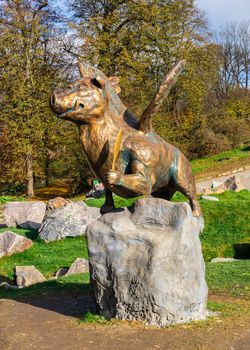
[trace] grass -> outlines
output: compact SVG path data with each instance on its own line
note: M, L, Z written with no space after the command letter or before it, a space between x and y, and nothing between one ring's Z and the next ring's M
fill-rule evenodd
M249 218L250 208L250 192L246 190L237 193L230 191L225 192L219 195L214 195L219 198L219 202L203 200L200 200L205 221L205 229L201 235L201 239L203 248L203 253L205 261L209 261L213 258L218 257L233 257L240 253L240 245L250 244L250 222ZM121 206L122 207L131 205L136 199L128 200L123 198L115 197L115 200L117 207ZM104 199L90 199L85 202L91 206L100 207L103 203ZM177 192L173 198L173 201L187 201L187 198Z
M210 293L217 293L217 294L234 296L240 298L245 298L250 300L250 260L241 260L243 261L220 263L206 263L206 279L209 287Z
M0 276L2 280L13 280L14 276L14 267L18 265L33 265L43 273L46 278L53 276L56 271L61 267L69 267L77 257L87 258L87 245L84 237L68 238L60 241L49 243L50 244L45 243L37 237L38 233L36 230L14 229L10 230L33 240L33 247L21 253L6 257L1 258L0 263ZM0 233L6 230L7 229L0 229Z
M115 205L118 208L131 206L139 197L135 198L128 199L119 197L115 195L113 196ZM95 199L95 198L86 199L86 204L91 207L96 207L100 208L104 203L104 197L102 198Z
M250 222L249 218L250 206L250 191L242 191L238 193L228 192L218 195L219 202L200 200L205 220L205 228L201 236L204 257L206 261L210 261L213 257L233 257L240 253L239 248L250 245ZM25 229L10 229L13 231L33 240L33 247L28 250L18 254L8 257L1 258L0 263L0 275L2 280L13 280L14 276L14 267L18 265L33 265L37 268L44 274L46 278L50 277L61 267L69 267L72 262L78 257L87 258L87 245L84 237L69 238L48 244L39 239L37 231ZM121 206L131 205L134 199L128 200L115 197L116 205ZM102 204L103 199L88 199L87 204L98 207ZM178 193L173 200L178 201L184 198ZM7 229L1 228L0 234Z
M192 168L194 175L195 173L196 178L200 178L205 177L209 175L217 175L221 172L231 171L250 164L250 145L223 152L210 157L207 157L191 161Z
M250 204L250 192L242 191L238 193L228 192L218 195L219 201L215 202L200 200L205 220L205 229L201 236L204 257L206 261L206 277L210 293L224 297L232 297L232 300L218 301L210 298L208 305L210 310L222 312L223 316L239 316L244 314L250 299L250 260L226 263L212 263L208 262L211 258L219 256L232 257L237 254L237 247L246 244L249 248L250 240L250 224L249 220ZM34 265L49 279L61 267L68 267L78 257L87 258L87 245L84 237L72 238L67 238L61 241L46 244L38 238L38 234L36 230L10 229L33 240L33 247L22 253L0 259L0 279L12 282L14 277L14 266L19 265ZM58 294L60 292L73 293L77 295L90 293L89 274L79 274L48 281L19 290L14 289L6 290L0 288L0 298L23 299L38 296ZM81 320L88 323L107 323L101 316L88 312ZM135 199L129 200L115 197L116 206L127 206L132 204ZM87 204L93 206L100 207L104 199L88 199ZM177 193L174 197L174 201L180 201L187 200L181 194ZM0 229L0 233L6 229Z
M83 274L75 274L65 277L61 277L57 279L51 280L24 288L20 289L4 289L0 288L0 298L17 299L36 296L41 296L57 294L60 292L68 292L77 295L89 294L90 290L89 277L89 273L85 273Z
M206 263L206 278L208 285L210 294L216 293L216 294L236 297L242 299L246 299L250 300L250 260L243 260L238 262L218 263ZM89 273L80 274L64 277L54 280L49 280L45 282L22 289L16 289L6 290L0 288L0 298L6 298L17 299L17 298L41 295L46 295L55 294L61 291L70 292L77 294L85 294L90 292Z
M204 259L208 261L216 257L243 257L241 254L241 248L246 244L250 244L250 222L249 218L250 208L250 192L245 190L238 193L231 192L226 192L220 195L217 195L220 201L216 202L201 200L201 204L205 221L205 227L204 231L201 235L201 239L203 250Z
M17 201L24 201L27 199L23 196L0 196L0 203L4 203L3 204L8 202Z

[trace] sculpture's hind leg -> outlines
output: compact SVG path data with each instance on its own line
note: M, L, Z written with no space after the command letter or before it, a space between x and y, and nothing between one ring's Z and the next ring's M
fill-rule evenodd
M195 186L193 189L192 186L193 185L189 184L182 183L178 185L178 191L185 195L187 197L188 197L192 210L193 216L200 216L201 214L201 210L200 205L197 199L196 195Z
M171 199L175 193L176 191L176 189L174 188L168 188L164 189L165 188L161 189L152 193L152 196L158 198L166 199L167 200L171 200Z

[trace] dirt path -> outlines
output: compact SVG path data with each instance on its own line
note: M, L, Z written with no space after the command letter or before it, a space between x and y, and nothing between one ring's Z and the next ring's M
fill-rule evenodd
M107 325L92 325L80 323L78 318L90 307L91 301L90 296L69 295L64 292L53 296L46 296L34 297L20 301L8 300L4 299L0 300L0 350L27 350L31 349L48 350L120 350L215 350L249 350L250 338L250 318L245 316L237 319L216 319L207 323L185 325L163 329L148 328L136 323L118 322Z

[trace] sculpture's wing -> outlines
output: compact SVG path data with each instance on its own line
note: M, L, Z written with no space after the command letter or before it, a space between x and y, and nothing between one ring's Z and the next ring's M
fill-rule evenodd
M82 77L87 77L94 78L98 76L103 80L104 80L105 84L106 92L109 94L110 98L110 108L115 112L119 114L119 115L123 115L125 113L126 109L120 98L117 93L118 89L114 87L114 80L115 78L119 82L118 78L112 77L109 78L102 72L97 68L90 65L86 63L79 63L78 65L80 73Z
M186 63L185 59L180 61L178 62L166 76L161 84L158 89L153 99L148 106L143 112L140 119L139 124L139 128L140 130L145 132L149 132L153 130L152 125L152 119L153 115L157 112L163 101L167 96L171 88L174 84L182 71Z

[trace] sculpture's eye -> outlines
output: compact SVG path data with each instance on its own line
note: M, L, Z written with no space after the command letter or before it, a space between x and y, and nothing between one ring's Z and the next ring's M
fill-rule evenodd
M96 78L95 78L91 80L91 83L97 87L97 88L102 89L102 87Z

